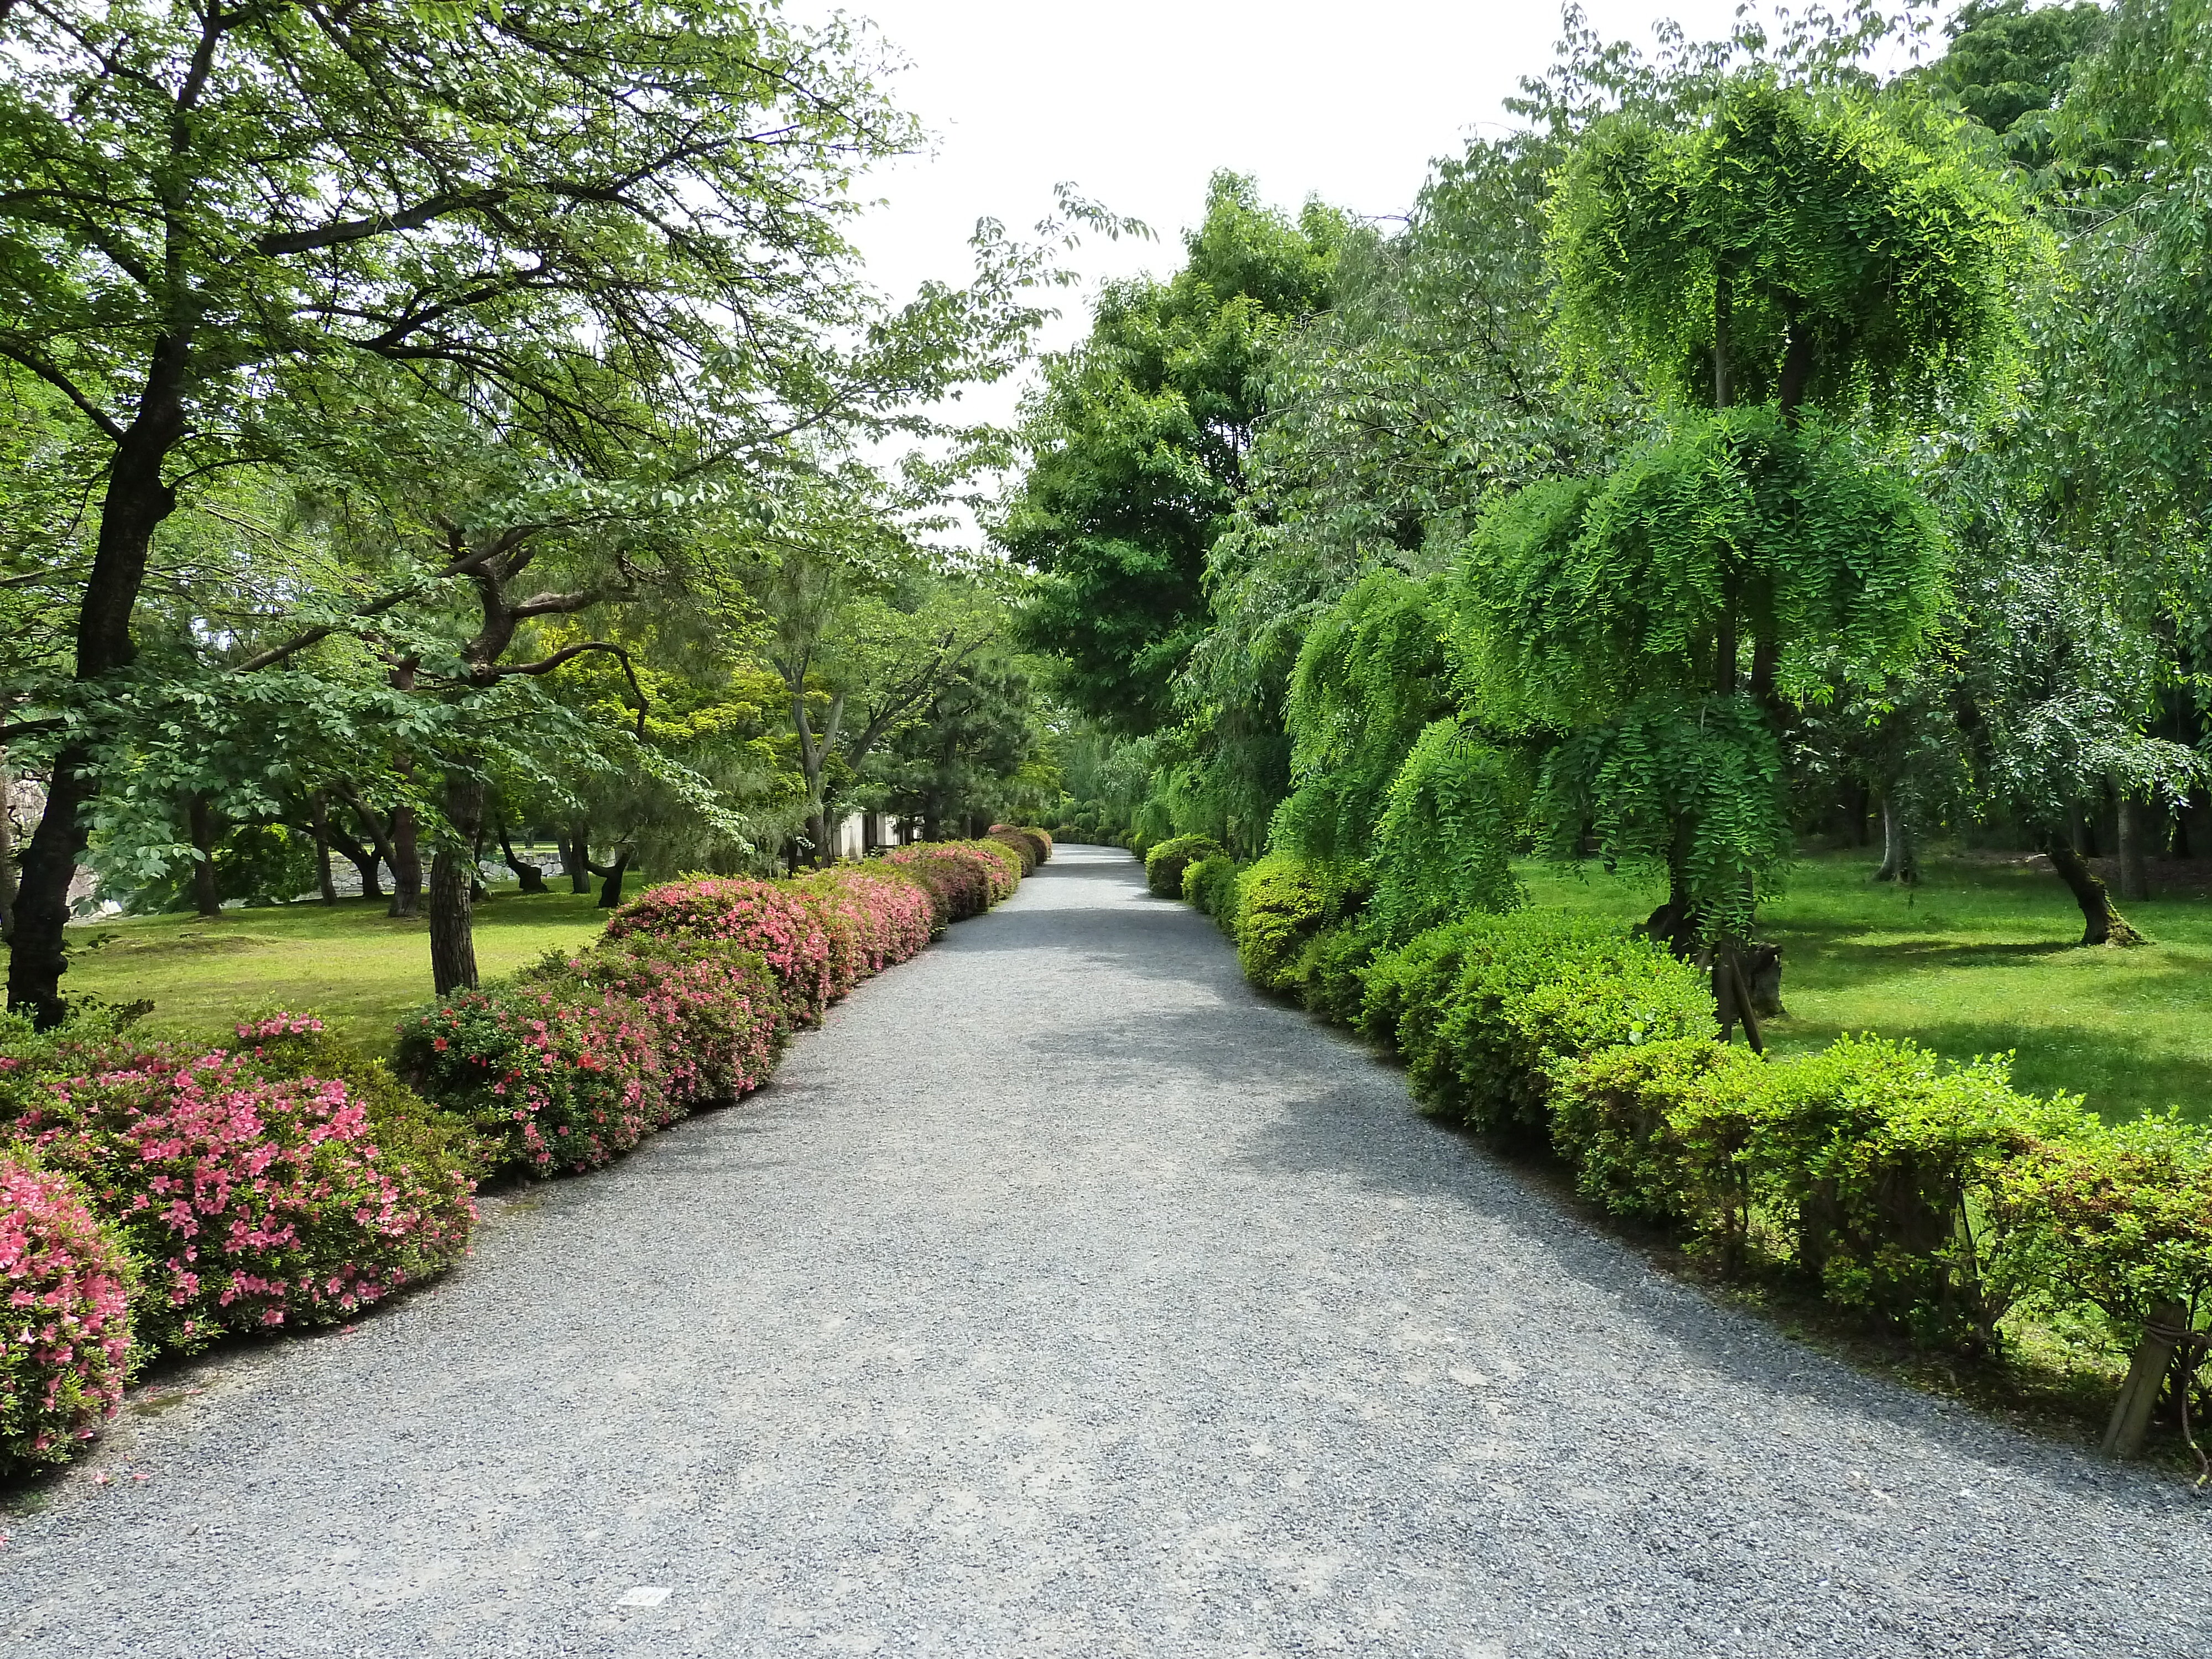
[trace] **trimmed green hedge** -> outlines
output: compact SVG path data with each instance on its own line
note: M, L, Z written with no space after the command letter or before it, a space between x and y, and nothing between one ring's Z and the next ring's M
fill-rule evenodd
M1237 933L1239 866L1227 854L1216 854L1188 865L1183 872L1181 897L1213 919L1233 939Z
M1184 872L1192 864L1211 857L1225 855L1225 849L1210 837L1196 835L1174 836L1139 852L1145 863L1148 889L1156 896L1174 899L1182 897Z
M1249 980L1263 989L1280 994L1296 990L1297 964L1305 945L1322 927L1332 908L1332 887L1327 868L1279 852L1256 861L1239 882L1235 930L1241 964Z
M1726 1273L1782 1273L1814 1287L1828 1303L1925 1346L1972 1352L1996 1349L2008 1314L2102 1326L2122 1349L2139 1340L2152 1308L2178 1299L2201 1322L2212 1304L2212 1133L2169 1116L2108 1128L2075 1098L2038 1099L2013 1089L2004 1056L1954 1065L1912 1043L1853 1036L1814 1054L1769 1059L1720 1042L1705 975L1595 920L1538 913L1468 916L1384 950L1380 922L1324 867L1274 853L1238 876L1235 933L1247 976L1402 1056L1413 1094L1431 1114L1478 1129L1548 1142L1572 1165L1581 1193L1613 1212L1673 1230ZM1219 914L1222 875L1201 864L1186 878L1192 898Z
M1419 936L1404 947L1377 957L1369 968L1361 1029L1404 1057L1415 1097L1437 1115L1485 1130L1546 1131L1551 1085L1559 1065L1612 1046L1711 1034L1715 1022L1705 976L1649 942L1628 939L1595 921L1525 912L1503 916L1477 915Z

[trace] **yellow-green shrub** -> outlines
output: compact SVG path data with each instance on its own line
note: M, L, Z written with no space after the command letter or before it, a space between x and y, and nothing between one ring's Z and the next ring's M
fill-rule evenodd
M1186 835L1164 840L1140 854L1145 860L1148 889L1156 896L1165 898L1182 898L1183 873L1190 864L1224 854L1226 850L1211 838L1201 835Z
M1188 865L1183 872L1182 897L1216 921L1224 932L1235 936L1237 922L1237 903L1238 866L1226 854L1217 854Z
M1334 898L1328 868L1288 854L1275 853L1255 862L1244 872L1237 883L1236 932L1241 963L1249 980L1262 989L1280 994L1295 989L1299 959L1307 943L1320 931L1330 915Z

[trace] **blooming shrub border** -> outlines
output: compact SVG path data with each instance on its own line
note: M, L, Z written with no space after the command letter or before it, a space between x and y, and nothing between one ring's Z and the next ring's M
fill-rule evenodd
M402 1025L398 1073L346 1050L312 1016L282 1012L240 1025L234 1046L201 1052L134 1040L128 1012L98 1008L54 1034L12 1020L0 1030L0 1292L11 1299L0 1322L0 1471L64 1459L115 1413L131 1367L152 1352L191 1352L226 1333L340 1320L453 1264L467 1249L477 1179L501 1170L537 1177L599 1167L698 1106L736 1098L767 1081L783 1040L863 980L920 952L949 921L981 913L1011 894L1051 847L1040 832L1013 828L991 839L904 848L882 860L771 882L701 875L650 888L611 917L601 939L574 956L551 955L511 979L449 998Z
M113 1227L100 1220L79 1183L18 1151L0 1151L0 1474L64 1461L78 1444L93 1438L118 1407L132 1358L129 1301L134 1285L129 1255Z

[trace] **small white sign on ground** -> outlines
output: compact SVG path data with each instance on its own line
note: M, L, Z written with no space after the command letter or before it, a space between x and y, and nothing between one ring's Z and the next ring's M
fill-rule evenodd
M653 1607L660 1606L667 1601L672 1594L672 1587L651 1586L637 1586L625 1592L616 1604L622 1607Z

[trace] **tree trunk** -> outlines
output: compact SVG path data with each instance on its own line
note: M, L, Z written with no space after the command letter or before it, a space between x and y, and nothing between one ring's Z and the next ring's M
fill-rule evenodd
M564 871L572 883L572 891L577 895L589 894L592 876L589 857L589 828L587 820L580 817L572 823L569 839L561 846Z
M421 912L423 877L420 854L417 817L411 807L401 806L393 810L388 831L393 890L387 914L395 917L414 917Z
M1872 806L1872 793L1863 783L1853 778L1844 782L1842 809L1849 826L1850 842L1854 847L1864 847L1869 844L1868 820Z
M361 796L349 786L347 797L374 852L366 866L356 854L348 853L363 870L362 896L372 898L382 896L376 873L377 862L380 860L385 868L393 872L395 885L398 880L396 854L384 824Z
M337 899L331 864L331 841L326 797L320 790L311 793L309 799L317 856L319 884L322 902L327 906L336 906Z
M373 846L365 846L332 822L328 823L327 831L331 847L354 866L357 872L362 896L373 899L382 896L378 874L379 855Z
M3 750L0 750L0 943L13 938L16 896L15 847L13 813L13 778Z
M939 840L941 825L941 820L933 806L926 810L922 820L922 839L927 842L933 842Z
M2147 860L2145 812L2144 805L2125 792L2116 791L2118 874L2119 897L2127 902L2147 901L2150 896Z
M482 780L449 773L446 784L446 812L453 830L452 840L441 842L434 856L428 886L428 915L434 991L440 998L478 985L478 973L473 948L471 892L475 862L470 853L480 829L487 789Z
M75 678L80 685L97 681L129 665L135 655L130 623L143 585L151 536L176 507L175 493L161 477L166 459L183 433L185 414L181 392L190 355L189 337L172 335L157 338L136 417L109 460L94 562L77 615ZM69 916L69 892L88 830L82 812L99 791L88 748L72 742L57 754L45 809L23 860L9 969L9 1007L29 1014L41 1030L58 1024L67 1011L58 987L66 968L65 928Z
M517 877L520 892L524 895L543 894L549 890L542 872L535 863L519 859L513 844L502 814L496 821L496 830L504 860Z
M564 856L572 858L568 867L568 887L578 894L589 894L591 886L591 818L578 818L568 831L573 838Z
M2069 834L2069 844L2077 855L2086 858L2099 856L2094 818L2087 805L2078 802L2071 808Z
M471 903L483 903L490 902L491 896L482 878L483 833L480 806L478 827L471 847L468 869Z
M1885 793L1881 798L1884 857L1872 879L1881 882L1894 881L1903 885L1917 885L1919 878L1916 839L1908 819L1893 793Z
M2132 946L2146 942L2114 908L2105 884L2074 850L2068 836L2055 831L2045 836L2044 852L2080 907L2086 924L2081 945Z
M198 915L206 918L218 917L222 910L214 858L216 833L214 817L206 791L192 793L188 800L189 837L196 851L191 874L191 889Z
M23 854L9 965L9 1007L28 1014L41 1030L59 1025L67 1010L58 986L67 968L64 931L69 917L69 890L87 836L82 811L97 793L89 775L91 756L83 746L70 744L58 752L43 812Z
M623 901L623 881L633 856L632 849L627 846L619 848L613 863L606 866L592 865L587 866L589 872L604 878L598 908L610 909L619 908Z

